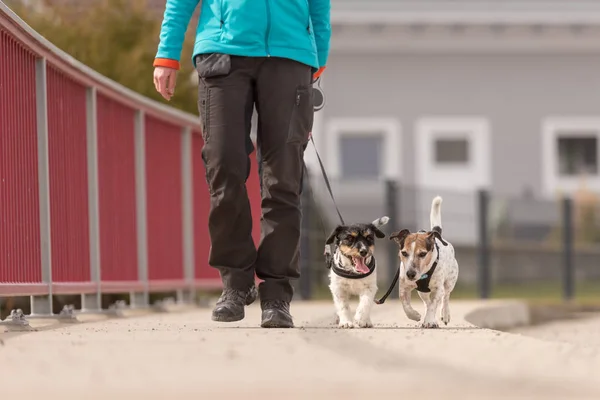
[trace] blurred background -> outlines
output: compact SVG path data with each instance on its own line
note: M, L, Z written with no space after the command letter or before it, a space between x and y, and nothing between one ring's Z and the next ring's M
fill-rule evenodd
M326 95L326 107L315 115L313 137L329 176L338 205L347 222L367 222L388 214L391 220L385 231L428 228L431 201L435 195L443 196L442 215L444 236L455 245L461 273L454 298L495 298L518 297L543 302L575 301L579 304L600 303L600 166L600 1L518 0L451 1L447 0L332 0L332 48L322 85ZM152 84L152 69L165 0L128 1L12 0L7 3L41 35L96 71L150 98L160 100ZM302 277L296 287L302 299L328 299L327 270L322 256L324 240L338 222L311 144L305 154L310 176L303 191L304 225L302 243ZM183 53L176 94L170 105L197 115L196 75L190 59L197 14L192 20ZM380 295L386 290L397 267L397 249L386 239L377 244Z

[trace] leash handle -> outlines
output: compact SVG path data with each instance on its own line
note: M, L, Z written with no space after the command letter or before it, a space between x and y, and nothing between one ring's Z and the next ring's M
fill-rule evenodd
M314 81L312 90L313 102L313 107L315 112L319 111L325 107L326 98L323 90L320 85L321 79L319 75Z
M379 305L384 304L384 303L391 293L396 285L399 279L400 270L400 266L399 266L396 272L391 285L388 290L381 299L377 300L374 300L375 303Z

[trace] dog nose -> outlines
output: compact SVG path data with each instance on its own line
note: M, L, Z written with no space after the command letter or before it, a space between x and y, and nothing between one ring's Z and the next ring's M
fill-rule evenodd
M410 271L407 271L407 277L410 279L414 279L416 275L416 271L412 270L408 270Z
M361 249L359 252L359 254L363 257L365 257L368 253L369 252L365 249Z

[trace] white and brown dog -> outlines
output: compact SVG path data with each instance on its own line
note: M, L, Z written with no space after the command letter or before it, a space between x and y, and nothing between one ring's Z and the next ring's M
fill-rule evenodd
M438 328L437 315L441 305L441 320L447 325L450 321L449 297L458 279L459 269L453 246L442 238L441 208L442 198L438 196L433 199L430 216L431 231L422 230L413 234L407 229L390 234L390 239L395 241L399 247L400 273L400 299L407 317L415 321L421 321L421 315L410 304L412 290L417 290L426 307L426 314L421 327L426 328Z
M337 325L342 328L369 328L373 326L370 316L372 307L377 290L376 263L374 252L376 238L382 239L386 236L379 228L388 223L389 217L382 217L369 224L340 225L333 231L327 240L325 254L329 269L330 287L337 314ZM349 302L352 295L359 297L359 304L353 318L351 314ZM333 250L329 247L333 246Z

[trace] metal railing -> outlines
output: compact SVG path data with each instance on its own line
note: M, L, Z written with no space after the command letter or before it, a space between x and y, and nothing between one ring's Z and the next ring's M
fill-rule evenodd
M209 200L201 154L202 142L199 123L196 117L162 105L137 94L93 71L54 46L29 27L4 4L0 1L0 296L31 296L31 314L52 315L52 296L60 294L82 294L82 309L101 309L101 293L131 293L131 306L146 307L150 292L177 291L182 298L196 289L220 287L218 272L207 265L210 244L207 229ZM258 178L254 175L248 183L253 210L260 206ZM256 222L253 234L258 239L260 225Z

